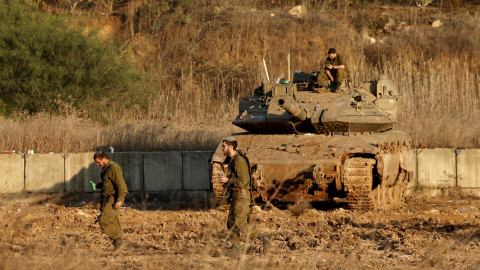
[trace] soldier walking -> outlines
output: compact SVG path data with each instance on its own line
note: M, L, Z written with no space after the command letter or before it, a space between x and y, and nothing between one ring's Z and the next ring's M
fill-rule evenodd
M250 224L251 210L250 205L252 198L251 187L252 189L250 170L248 160L237 151L237 141L232 137L227 137L222 142L222 150L225 156L228 156L230 160L228 167L228 176L219 175L219 182L226 184L228 188L232 191L232 195L227 222L227 228L230 232L230 236L229 241L233 244L231 256L239 256L240 252L239 246L240 242L240 232L250 239L258 238L263 243L263 253L266 253L270 244L272 236L261 234L255 227Z
M124 248L124 242L122 238L122 230L119 221L119 210L123 203L125 197L128 192L126 184L124 180L122 171L119 165L108 158L108 156L103 151L99 151L94 154L94 160L97 166L102 167L101 178L102 182L95 184L96 188L101 188L101 214L99 217L99 223L102 230L112 241L114 248L112 255L118 254Z

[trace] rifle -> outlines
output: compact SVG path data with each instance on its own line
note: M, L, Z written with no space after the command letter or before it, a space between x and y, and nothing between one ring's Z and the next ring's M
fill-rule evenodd
M231 189L227 189L227 190L224 196L218 203L215 208L216 209L218 210L221 206L227 202L227 201L230 202L232 195L232 191Z

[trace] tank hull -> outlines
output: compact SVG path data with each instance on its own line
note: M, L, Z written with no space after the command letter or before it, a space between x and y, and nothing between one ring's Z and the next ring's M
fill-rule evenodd
M274 135L262 134L232 134L238 142L239 148L249 159L252 169L253 188L257 197L265 202L278 201L286 201L297 203L303 199L316 200L335 197L350 200L356 196L349 185L355 177L347 179L349 174L345 167L346 161L355 158L362 158L361 162L368 163L371 170L370 179L362 180L370 183L370 196L374 196L374 190L389 186L393 188L397 184L401 184L402 188L406 188L406 183L412 179L413 173L413 165L407 163L413 153L409 146L409 139L406 134L400 131L388 131L383 133L366 135L336 136L328 136L316 134L278 134ZM226 173L226 166L220 144L217 148L212 160L217 171L222 170ZM387 198L386 202L381 203L377 200L374 206L358 207L367 209L380 208L400 202L401 198ZM216 184L215 173L211 179L215 189L221 189L220 185ZM355 202L348 203L354 208ZM221 190L217 190L216 194L221 194ZM379 194L379 199L386 196ZM399 180L400 175L403 179Z

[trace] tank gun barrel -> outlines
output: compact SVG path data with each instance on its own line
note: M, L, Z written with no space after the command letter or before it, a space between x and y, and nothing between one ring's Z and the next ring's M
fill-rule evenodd
M295 122L302 122L306 120L307 118L307 114L305 110L301 105L296 102L291 102L284 99L279 99L278 101L278 105L285 110L291 115Z

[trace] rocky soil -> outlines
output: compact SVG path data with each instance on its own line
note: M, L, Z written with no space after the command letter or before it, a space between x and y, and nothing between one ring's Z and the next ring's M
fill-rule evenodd
M0 269L103 269L330 269L478 269L480 265L479 252L480 200L438 200L410 200L398 209L385 211L355 212L331 205L330 210L315 208L288 210L261 210L258 206L254 211L254 222L259 229L274 236L272 248L266 256L261 254L262 247L259 241L255 240L243 246L245 254L238 258L227 257L230 247L226 239L228 233L225 226L228 211L207 209L193 210L163 210L159 205L155 211L154 206L129 203L121 210L121 221L127 246L118 257L109 255L113 247L94 222L99 212L96 202L75 201L58 205L44 201L29 204L3 200L0 209Z

